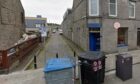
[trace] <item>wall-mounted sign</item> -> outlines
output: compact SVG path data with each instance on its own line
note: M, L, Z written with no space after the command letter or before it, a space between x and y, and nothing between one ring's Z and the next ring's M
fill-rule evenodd
M117 29L119 29L121 25L120 24L119 22L115 22L114 24L114 28Z

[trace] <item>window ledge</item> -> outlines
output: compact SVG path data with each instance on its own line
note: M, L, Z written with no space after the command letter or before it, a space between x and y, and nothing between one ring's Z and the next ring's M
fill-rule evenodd
M90 18L102 18L102 16L87 16Z
M118 17L116 16L108 16L109 18L114 19L118 19Z
M126 44L118 44L117 47L128 47L128 45Z
M133 17L129 17L129 20L135 20L137 18Z

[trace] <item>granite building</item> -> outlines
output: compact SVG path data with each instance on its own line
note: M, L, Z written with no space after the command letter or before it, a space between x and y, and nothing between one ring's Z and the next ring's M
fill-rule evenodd
M127 50L131 50L138 49L140 45L140 1L138 0L74 0L73 2L73 6L71 10L71 13L67 14L64 19L61 26L62 27L64 32L65 32L64 35L71 40L76 44L85 50L96 51L103 51L109 53L111 53L118 52L120 48L123 48Z
M72 34L73 30L73 18L72 9L67 9L67 10L64 15L63 20L63 24L61 24L61 28L63 29L63 33L65 36L66 37L69 39L73 40L73 32Z
M21 37L25 31L25 27L24 14L24 9L22 5L20 0L0 0L0 50L3 50L8 48L14 45Z

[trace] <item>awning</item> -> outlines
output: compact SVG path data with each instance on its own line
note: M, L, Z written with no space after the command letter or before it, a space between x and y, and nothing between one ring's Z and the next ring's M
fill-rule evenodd
M88 23L88 28L96 28L94 29L98 28L101 28L101 24L99 23Z

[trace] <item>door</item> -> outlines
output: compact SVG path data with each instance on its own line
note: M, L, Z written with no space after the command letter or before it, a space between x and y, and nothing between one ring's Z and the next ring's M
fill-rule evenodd
M139 27L137 34L137 44L140 48L140 29Z
M89 42L90 46L89 44L90 50L91 51L100 51L100 33L90 33L89 38L89 40L90 44Z

